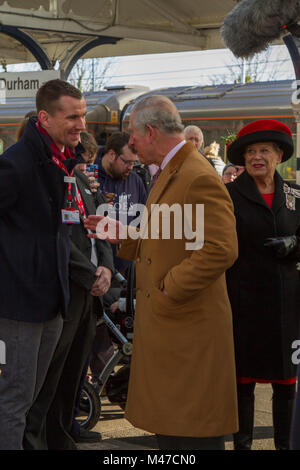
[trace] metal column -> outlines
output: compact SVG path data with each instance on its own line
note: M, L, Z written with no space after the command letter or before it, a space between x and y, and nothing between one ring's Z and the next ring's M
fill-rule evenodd
M297 131L296 140L296 183L300 185L300 39L292 34L287 34L282 38L285 44L289 51L293 64L295 72L296 80L296 94L291 92L292 97L291 99L291 103L296 122L296 133ZM297 100L295 98L298 96Z

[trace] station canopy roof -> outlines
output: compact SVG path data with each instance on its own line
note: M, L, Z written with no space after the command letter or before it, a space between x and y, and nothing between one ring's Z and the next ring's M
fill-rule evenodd
M0 0L0 63L19 63L36 61L36 56L13 33L23 34L38 45L52 64L58 60L67 65L70 58L109 57L136 54L174 52L225 48L220 35L220 27L225 17L236 4L236 0L85 0L8 0L4 1Z

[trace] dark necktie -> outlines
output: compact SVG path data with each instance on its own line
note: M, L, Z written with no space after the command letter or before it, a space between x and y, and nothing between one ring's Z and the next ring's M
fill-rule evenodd
M150 186L150 190L152 189L158 178L162 170L160 167L154 175L151 182Z

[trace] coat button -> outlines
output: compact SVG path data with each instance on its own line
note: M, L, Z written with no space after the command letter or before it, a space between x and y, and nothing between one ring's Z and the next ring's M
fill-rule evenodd
M137 263L138 261L138 264L141 260L139 256L136 260Z
M151 259L149 257L147 260L148 265L149 264L151 264Z
M147 293L145 294L148 299L150 297L150 293L149 292L145 292Z

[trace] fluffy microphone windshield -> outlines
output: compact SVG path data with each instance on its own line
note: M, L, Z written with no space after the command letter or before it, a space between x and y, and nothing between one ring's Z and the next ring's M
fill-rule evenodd
M221 35L225 44L233 53L237 57L249 57L266 49L271 42L280 37L283 30L283 26L296 23L300 18L300 0L241 0L238 4L226 17L221 28Z

